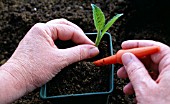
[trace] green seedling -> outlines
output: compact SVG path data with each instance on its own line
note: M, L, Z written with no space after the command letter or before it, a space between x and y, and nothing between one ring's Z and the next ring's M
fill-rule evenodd
M115 16L109 21L107 22L109 23L105 24L105 20L106 22L104 14L101 9L97 6L93 4L91 4L93 13L93 18L95 27L97 31L97 35L95 43L96 46L98 47L99 44L106 31L112 26L119 17L123 15L124 14L118 14Z

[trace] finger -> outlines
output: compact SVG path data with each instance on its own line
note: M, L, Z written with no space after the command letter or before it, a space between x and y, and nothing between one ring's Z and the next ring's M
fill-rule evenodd
M91 58L97 55L99 52L98 48L92 45L79 45L77 46L65 49L60 49L64 55L65 59L65 61L66 61L68 65L73 63L84 59ZM66 53L68 54L65 54Z
M143 92L143 89L150 88L150 85L156 85L156 84L152 79L148 73L144 66L140 61L140 60L135 57L132 53L126 53L122 55L122 61L126 71L133 87L135 92L137 93L141 93L140 91L142 90Z
M163 71L161 70L163 69L167 66L170 65L170 59L169 61L170 57L170 53L169 55L170 51L170 48L166 45L165 45L162 43L150 40L128 40L130 41L126 41L122 43L122 48L126 49L129 48L143 47L147 46L151 46L155 45L160 46L161 49L159 50L161 51L151 55L151 58L154 64L159 64L159 70L160 68L159 72Z
M48 21L47 24L63 24L74 27L75 28L83 32L82 29L75 24L63 18L61 19L56 19Z
M127 40L129 41L125 41L121 44L122 48L126 49L129 48L134 48L141 47L152 46L156 45L161 47L165 47L167 46L159 42L151 40Z
M46 37L47 38L48 38L47 36L49 36L54 40L59 39L64 41L67 40L71 40L76 43L79 44L89 44L94 45L94 44L85 34L80 31L79 31L76 29L74 27L63 24L47 24L40 23L36 24L33 28L34 31L38 31L40 35L41 34L46 34Z
M77 32L78 30L81 35L83 35L81 34L85 35L83 31L80 27L73 23L63 18L61 19L55 19L47 22L47 24L60 24L67 25L71 27L74 27ZM91 41L90 39L90 43L95 44ZM88 38L88 40L89 40L89 39Z
M128 95L130 95L134 94L134 91L133 87L131 83L129 83L123 88L123 92Z
M126 79L128 76L124 67L121 67L117 72L117 76L120 78Z

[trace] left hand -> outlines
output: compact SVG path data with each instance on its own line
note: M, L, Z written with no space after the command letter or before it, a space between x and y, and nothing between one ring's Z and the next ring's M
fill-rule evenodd
M10 85L17 87L13 90L17 89L21 89L20 90L20 92L15 92L17 93L19 97L26 93L31 91L38 87L39 87L47 82L53 78L60 70L69 65L73 63L84 59L93 57L99 53L99 51L97 47L95 47L94 43L90 40L78 26L64 19L55 19L57 20L53 20L46 23L40 23L36 24L30 29L26 35L21 41L12 56L5 64L1 66L0 76L5 78L6 79L11 79L4 83L12 83L15 85ZM65 41L66 40L71 40L76 43L81 45L65 49L60 49L54 44L54 40L55 40L58 39ZM18 96L14 94L16 97Z

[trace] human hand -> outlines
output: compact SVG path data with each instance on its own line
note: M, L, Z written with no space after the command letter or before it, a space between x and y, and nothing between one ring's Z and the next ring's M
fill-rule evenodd
M122 43L122 47L123 49L140 47L151 46L155 45L160 46L161 49L160 52L154 54L144 59L140 60L137 58L131 53L126 53L122 55L122 61L124 66L119 69L117 73L117 75L121 78L128 78L130 79L130 83L129 83L123 88L124 93L129 95L135 93L136 97L136 100L138 104L166 104L170 102L170 88L169 90L170 84L170 49L168 46L161 43L149 40L130 40ZM152 74L151 74L146 70L152 71Z
M25 87L24 91L19 95L23 95L23 93L29 92L38 87L39 87L44 84L50 80L63 68L73 63L84 59L93 57L99 53L98 49L90 39L88 39L81 29L76 25L64 19L55 19L57 20L53 20L46 23L39 23L35 25L30 29L26 35L21 41L19 45L11 57L1 68L2 69L0 73L2 77L6 74L8 74L7 77L11 83L13 82L17 85L17 89ZM67 40L71 40L77 44L81 44L74 47L69 48L65 49L58 49L54 42L55 39L59 39L64 41ZM14 80L11 79L13 78Z

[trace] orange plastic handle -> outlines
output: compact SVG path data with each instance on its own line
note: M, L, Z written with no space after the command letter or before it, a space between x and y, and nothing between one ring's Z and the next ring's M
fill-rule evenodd
M129 52L133 53L136 57L140 58L144 58L142 57L147 56L155 53L159 51L160 51L160 47L158 46L149 46L147 47L143 47L128 49L124 49L120 50L114 55L101 59L93 62L96 66L99 66L111 64L115 64L117 63L122 64L122 62L121 57L124 53Z

